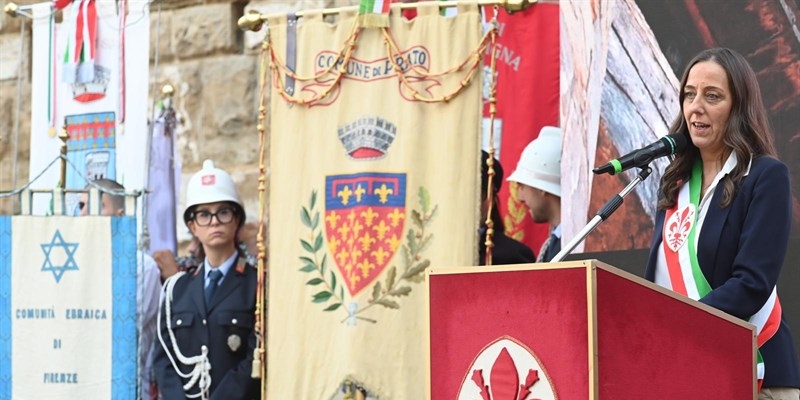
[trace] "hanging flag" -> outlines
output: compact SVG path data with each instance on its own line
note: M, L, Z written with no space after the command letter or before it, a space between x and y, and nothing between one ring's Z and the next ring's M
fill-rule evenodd
M95 61L97 50L97 12L95 0L81 0L71 3L68 12L68 27L69 33L66 51L64 55L64 81L68 83L86 83L95 80Z
M360 0L358 22L361 27L389 27L389 19L388 15L392 0Z
M88 124L114 135L102 139L93 137L80 143L68 143L71 164L68 168L67 188L83 188L86 184L84 177L97 175L96 168L108 162L108 169L104 176L122 182L130 191L144 188L148 164L146 160L148 140L148 85L125 85L125 81L148 82L148 60L150 24L148 7L128 7L126 15L122 1L57 1L56 6L63 7L63 20L51 20L53 2L40 3L33 7L31 62L31 110L30 147L37 150L30 153L29 176L43 175L36 182L37 188L52 189L61 178L57 167L44 171L59 154L61 141L55 134L63 129L66 121L71 135L78 129L76 119L82 116L90 117ZM97 16L94 67L94 79L87 82L76 82L77 66L63 63L65 58L74 61L76 32L73 24L82 3L87 8L95 7ZM48 196L34 196L32 212L38 215L46 214L50 208ZM109 152L90 156L93 171L87 170L88 164L75 151L85 154ZM72 81L66 82L63 78L68 65L72 70ZM125 149L125 157L113 157L115 148ZM127 131L129 135L122 135L122 120ZM69 196L68 204L74 205L74 196ZM136 38L125 43L123 36ZM124 26L124 35L120 31Z
M137 374L137 313L136 218L132 216L114 217L75 217L0 216L0 399L119 399L134 400L136 396Z
M72 1L73 0L54 0L53 3L53 7L60 10L63 9L69 5Z
M89 181L106 178L105 179L117 180L116 167L116 120L113 112L94 113L68 116L66 120L66 128L69 138L67 142L67 158L73 168L67 167L67 189L83 189ZM74 210L80 195L73 193L66 198L67 210Z
M499 34L494 52L496 56L497 110L494 126L494 145L496 149L495 157L499 160L506 171L513 171L525 146L537 137L542 126L559 126L559 67L560 63L559 46L559 4L538 3L523 11L509 14L501 7L498 11ZM517 196L515 184L505 181L498 197L507 235L521 241L536 252L549 235L549 226L534 223L526 207ZM489 120L488 87L484 86L484 149L488 149ZM485 22L489 22L494 15L493 7L486 6L484 10ZM484 68L485 83L490 81L490 66L488 58ZM524 114L518 110L527 110Z
M176 225L176 203L174 153L174 130L176 122L175 113L171 106L162 106L160 114L153 124L149 161L148 190L146 198L146 222L150 238L150 255L154 251L167 249L177 254Z
M476 3L460 3L457 17L441 17L438 2L420 3L413 25L398 13L390 15L390 28L383 32L373 29L360 31L352 57L339 52L352 36L355 13L345 14L332 26L318 14L305 17L296 37L296 76L319 78L296 78L293 96L285 92L285 70L271 78L271 131L289 133L269 135L270 163L269 236L271 252L268 323L268 398L315 399L348 398L364 390L368 399L425 399L425 334L425 272L426 268L476 264L479 197L481 56L483 52L480 13ZM269 23L276 64L283 65L289 46L286 37L288 18L275 16ZM346 74L326 73L331 67ZM309 369L308 364L325 367Z

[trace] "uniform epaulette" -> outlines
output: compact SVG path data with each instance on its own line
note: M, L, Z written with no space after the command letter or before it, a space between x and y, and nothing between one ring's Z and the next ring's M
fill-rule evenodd
M236 268L237 273L242 274L244 274L248 266L252 267L253 266L248 263L247 257L243 256L239 256L237 260L235 268Z

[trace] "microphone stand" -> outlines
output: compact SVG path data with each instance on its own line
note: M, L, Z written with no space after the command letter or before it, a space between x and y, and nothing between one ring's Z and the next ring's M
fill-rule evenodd
M562 260L580 243L602 222L606 220L623 202L625 197L639 184L647 178L651 174L652 170L648 164L640 168L640 171L636 178L629 183L620 193L612 197L583 229L565 246L561 250L550 262L557 262Z

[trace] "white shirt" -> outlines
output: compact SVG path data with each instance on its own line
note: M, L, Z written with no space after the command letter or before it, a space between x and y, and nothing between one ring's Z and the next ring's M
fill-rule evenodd
M207 258L205 259L204 264L205 275L204 288L208 287L210 283L210 272L215 269L218 269L222 274L222 276L217 283L218 286L221 285L227 275L227 274L235 262L239 255L238 251L234 251L233 255L227 259L217 268L212 267L209 263Z
M556 238L561 239L562 233L561 224L558 225L558 226L553 229L552 228L551 235L554 235Z
M550 234L546 240L542 244L537 255L536 262L545 262L544 257L550 246L554 244L550 241L554 237L561 241L561 234L562 230L561 228L561 224L560 224L554 228L550 232Z

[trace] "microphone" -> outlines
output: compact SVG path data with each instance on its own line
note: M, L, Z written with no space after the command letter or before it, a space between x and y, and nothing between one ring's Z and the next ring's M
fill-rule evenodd
M642 167L647 165L655 159L658 158L675 154L683 151L686 147L688 142L686 136L680 133L675 133L663 137L659 140L641 149L636 150L617 159L612 160L600 167L593 169L594 174L600 174L607 173L614 175L623 171L636 167Z

